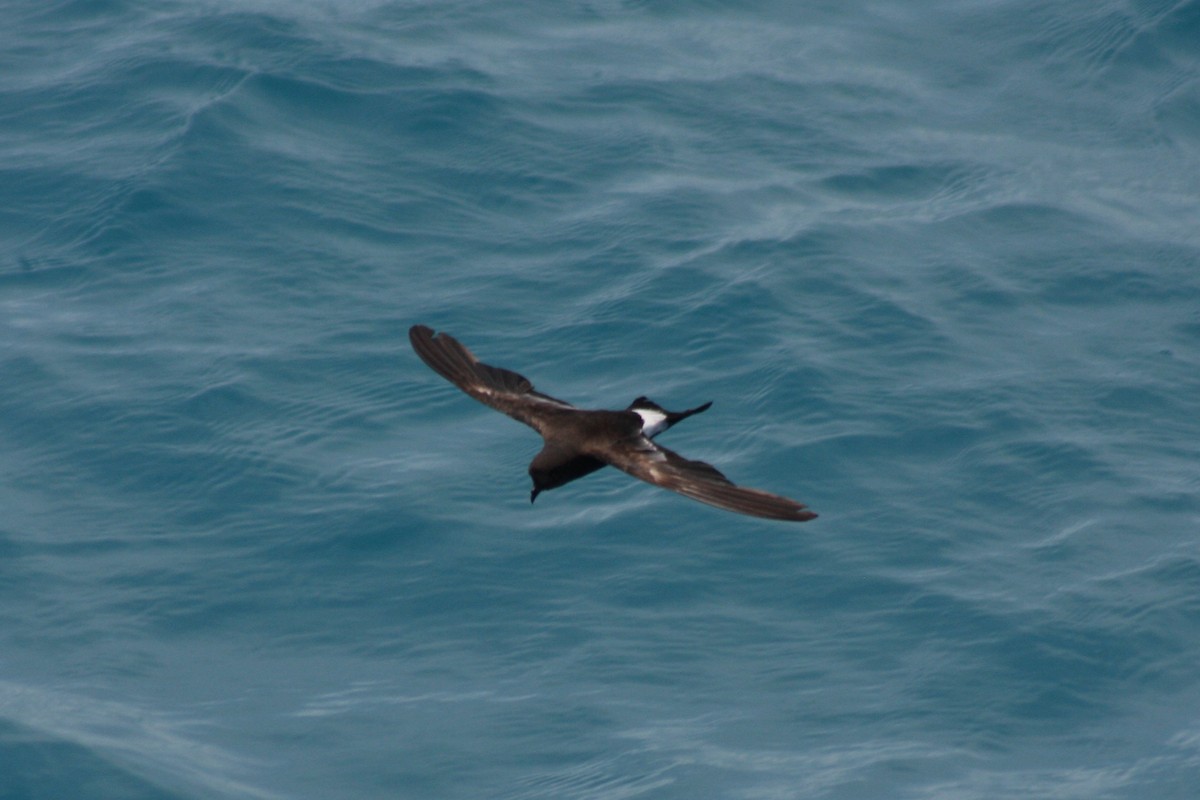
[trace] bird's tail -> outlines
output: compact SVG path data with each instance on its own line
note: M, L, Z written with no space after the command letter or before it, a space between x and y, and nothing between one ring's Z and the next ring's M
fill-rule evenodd
M667 421L669 425L673 425L680 421L689 417L707 410L712 404L711 400L697 407L680 412L667 412Z

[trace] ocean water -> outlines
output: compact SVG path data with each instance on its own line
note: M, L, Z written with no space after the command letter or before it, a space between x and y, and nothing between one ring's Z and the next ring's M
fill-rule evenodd
M1140 0L409 2L362 0L30 0L0 4L0 790L2 800L402 799L1194 798L1200 767L1200 1ZM606 470L528 503L534 433L463 396L414 357L406 333L415 322L452 332L486 361L523 372L543 391L587 407L622 407L642 393L673 409L715 402L660 441L747 484L805 500L822 516L801 526L727 514Z

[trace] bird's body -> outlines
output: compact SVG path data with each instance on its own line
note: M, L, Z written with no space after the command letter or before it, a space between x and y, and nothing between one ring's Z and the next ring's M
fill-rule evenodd
M652 438L669 427L668 416L664 411L652 408L630 408L642 419L641 432L644 436Z
M545 443L528 467L533 483L531 503L541 492L556 488L610 465L643 480L715 506L753 516L801 522L816 517L805 505L784 497L735 485L706 462L689 460L653 442L653 438L681 420L708 409L711 403L681 412L669 412L643 396L636 399L627 410L583 410L537 391L527 379L512 371L484 364L452 337L418 324L410 329L411 346L426 364L472 397L536 429Z

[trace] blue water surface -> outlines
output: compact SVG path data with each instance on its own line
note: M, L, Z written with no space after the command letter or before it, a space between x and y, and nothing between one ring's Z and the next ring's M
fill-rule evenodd
M0 5L0 790L2 800L402 799L1189 798L1200 784L1200 6L1195 0L898 0L818 2L239 0L28 0ZM723 513L608 470L529 502L528 460L541 445L533 432L462 395L413 356L406 335L414 322L453 332L486 361L523 372L543 391L587 407L622 407L642 393L673 409L715 402L661 440L749 485L803 499L822 516L801 526Z

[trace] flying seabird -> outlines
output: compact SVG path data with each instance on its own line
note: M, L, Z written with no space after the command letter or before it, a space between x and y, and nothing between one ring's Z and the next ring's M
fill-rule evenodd
M806 521L817 517L804 504L775 494L735 485L713 466L703 461L689 460L651 440L685 418L707 410L712 402L681 412L670 412L645 397L636 398L626 410L584 410L535 390L530 381L517 373L480 362L467 348L451 336L417 324L408 331L414 351L430 368L477 400L532 427L543 437L544 445L528 467L534 485L530 496L531 504L541 492L558 487L610 465L644 481L717 507L751 516L790 521Z

